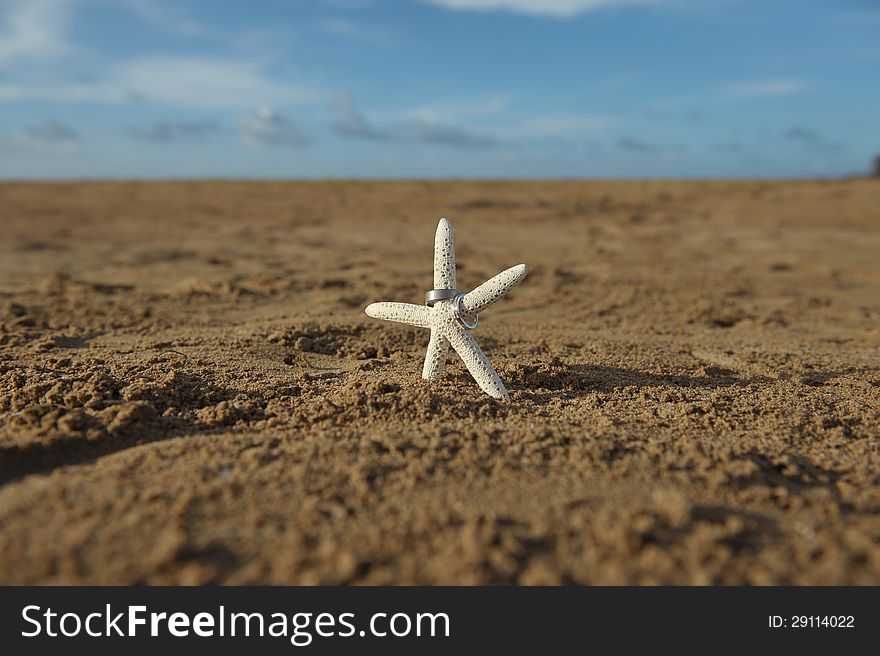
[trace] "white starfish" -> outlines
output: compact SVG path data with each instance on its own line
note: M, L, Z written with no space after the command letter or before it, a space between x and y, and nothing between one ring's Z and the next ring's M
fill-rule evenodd
M427 328L431 331L422 377L429 380L436 380L441 376L446 363L449 345L457 352L481 389L494 398L509 399L509 394L490 362L468 331L476 326L479 312L487 307L522 281L527 274L526 264L516 265L498 274L466 294L456 289L456 266L452 226L446 218L441 218L436 231L434 249L434 290L426 295L426 306L394 302L372 303L364 311L371 317Z

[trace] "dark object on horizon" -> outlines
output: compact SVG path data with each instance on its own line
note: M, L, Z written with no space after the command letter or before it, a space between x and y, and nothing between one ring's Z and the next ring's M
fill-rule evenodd
M880 177L880 155L879 155L874 158L873 175L876 177Z

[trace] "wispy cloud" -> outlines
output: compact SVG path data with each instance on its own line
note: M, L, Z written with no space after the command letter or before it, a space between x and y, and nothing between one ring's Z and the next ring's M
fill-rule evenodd
M508 99L497 97L486 99L463 99L448 106L437 105L394 111L386 115L386 120L381 127L363 115L356 107L350 93L338 97L334 106L338 117L333 128L335 133L344 137L382 141L430 144L462 148L490 148L505 145L511 146L530 140L568 139L595 136L614 122L611 118L592 115L559 113L543 114L519 120L499 122L494 117L503 114ZM491 119L492 129L481 128Z
M245 119L242 134L242 140L245 145L255 147L302 147L308 145L310 141L298 125L291 119L281 114L271 107L261 107L256 112Z
M229 53L223 56L166 54L143 55L121 60L107 59L96 65L92 59L89 65L92 69L89 81L59 74L73 62L86 60L91 47L86 45L81 47L71 41L70 32L76 14L86 5L111 6L121 9L163 31L189 37L213 35L210 30L165 0L0 0L0 69L7 73L0 82L0 102L37 101L58 103L77 102L115 104L138 100L165 105L222 108L247 108L259 103L275 106L296 104L316 100L316 94L293 81L281 79L267 72L267 57L244 57L239 53ZM56 61L63 57L67 66L59 69Z
M10 152L19 153L42 153L66 155L78 151L79 141L77 133L70 127L58 121L49 119L25 127L10 139L0 141L0 149Z
M787 140L798 144L807 150L817 152L829 153L843 150L844 146L839 142L827 139L823 133L816 129L803 126L794 126L783 132L783 137Z
M145 126L134 126L129 131L130 135L138 140L156 143L166 143L190 140L199 140L220 133L220 125L214 120L206 119L193 121L178 121L160 120Z
M52 120L47 120L37 124L26 127L24 131L25 140L32 146L38 149L67 152L75 148L79 137L74 130L65 124Z
M426 109L404 112L403 117L393 120L384 127L378 127L366 118L356 107L350 92L338 97L335 104L337 119L333 126L334 132L343 137L376 141L438 145L462 148L479 148L492 147L502 143L498 138L469 128L456 122L435 119L436 113Z
M809 143L817 141L820 139L820 135L818 131L814 129L801 126L795 126L785 131L784 136L785 138L790 140Z
M613 122L610 118L602 116L579 114L552 113L532 117L510 126L509 133L516 138L531 138L566 139L587 136L593 136L601 132Z
M789 96L805 92L810 88L809 83L801 79L789 78L781 78L779 79L766 79L736 82L725 85L721 90L721 95L728 98L773 97L780 97Z
M36 100L55 102L87 102L105 104L115 104L135 101L170 106L220 109L252 107L256 102L274 106L300 104L317 101L319 97L316 92L292 83L283 83L267 75L259 62L186 56L162 55L136 58L116 65L91 79L53 82L34 82L28 79L0 82L0 102Z
M390 25L377 23L360 19L355 21L344 18L335 17L322 20L318 25L323 31L334 37L362 42L374 46L383 46L399 44L402 37Z
M124 64L115 72L116 85L125 85L145 101L182 106L207 107L237 107L252 106L256 102L272 106L298 104L316 99L311 91L274 80L265 74L260 63L202 57L176 56L154 56L139 58Z
M6 82L0 82L0 102L41 101L52 103L85 102L114 104L134 100L137 95L125 87L105 80L72 80L52 82L34 81L24 79Z
M69 33L75 10L88 3L101 4L102 0L0 0L0 68L15 64L43 62L66 56L79 50L70 40ZM211 31L172 6L160 0L103 0L105 4L124 9L164 31L188 37L209 35Z
M662 149L658 145L630 136L623 136L618 141L618 147L621 149L636 152L651 153L658 152Z
M509 102L506 96L496 94L479 97L460 97L448 98L443 101L420 106L407 108L394 112L394 116L408 120L415 120L429 122L449 122L458 123L489 118L502 114L508 107Z
M340 136L378 141L386 141L391 140L395 137L390 133L376 128L358 111L354 104L351 93L344 93L337 97L334 103L334 109L338 117L333 125L334 132Z
M406 126L406 134L408 139L416 142L464 148L482 148L500 145L500 141L493 137L475 132L461 126L451 124L430 122L421 120L412 120Z
M486 11L501 10L524 14L546 16L558 18L566 18L590 11L631 6L655 4L661 0L422 0L424 2L454 10L475 11Z
M67 39L67 32L72 3L68 0L6 0L0 3L0 68L26 61L53 59L69 53L74 49Z
M212 31L202 23L194 19L171 3L160 0L104 0L124 8L163 31L187 37L200 37L212 35Z
M666 145L644 140L633 136L624 136L617 140L617 145L619 149L633 153L648 155L655 155L668 158L680 155L684 149L680 146L676 145Z

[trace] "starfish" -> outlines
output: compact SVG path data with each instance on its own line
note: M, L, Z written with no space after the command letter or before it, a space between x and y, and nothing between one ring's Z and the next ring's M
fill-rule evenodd
M430 329L430 337L422 374L423 379L436 380L442 375L450 346L456 351L480 388L489 395L498 399L509 399L508 392L492 365L469 332L477 325L479 312L490 305L522 281L527 274L526 264L518 264L494 276L467 294L456 289L456 265L452 225L446 218L441 218L436 231L434 247L434 289L427 293L425 306L395 302L379 302L366 306L365 313L371 317Z

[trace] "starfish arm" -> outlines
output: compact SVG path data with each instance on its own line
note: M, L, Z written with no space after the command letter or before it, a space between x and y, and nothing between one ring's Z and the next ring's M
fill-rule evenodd
M451 345L459 355L476 382L482 390L494 398L508 400L509 395L503 383L498 376L491 363L482 351L470 333L457 323L452 323L446 326L445 335Z
M462 308L466 314L472 314L481 311L497 300L522 281L528 273L527 267L524 263L509 268L486 281L470 292L466 294L462 300Z
M434 289L456 289L456 266L453 231L451 224L446 218L441 218L436 229L434 248Z
M427 328L431 326L430 317L430 309L425 306L395 302L381 302L368 305L365 309L365 313L370 317Z
M447 360L449 344L448 340L437 329L432 329L422 373L423 378L429 380L437 380L442 374Z

